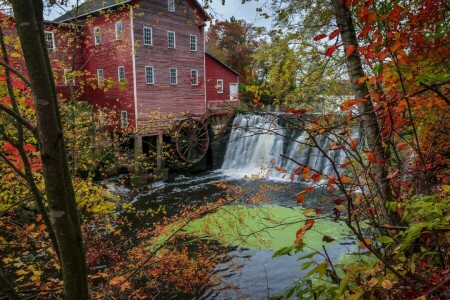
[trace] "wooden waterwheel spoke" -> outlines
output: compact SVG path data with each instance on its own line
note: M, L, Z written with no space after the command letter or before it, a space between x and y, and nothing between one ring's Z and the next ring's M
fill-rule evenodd
M176 133L177 138L175 142L176 146L176 150L181 159L189 163L195 163L199 161L206 155L209 145L209 134L208 130L204 124L199 120L189 119L181 122Z

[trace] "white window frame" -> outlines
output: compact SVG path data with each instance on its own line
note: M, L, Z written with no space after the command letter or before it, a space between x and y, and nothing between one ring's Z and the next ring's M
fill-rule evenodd
M170 68L169 71L169 81L170 85L177 85L178 83L177 69L175 68ZM173 76L172 77L172 73L173 69L175 72L175 82L172 82Z
M197 52L197 36L192 34L190 36L190 51L195 52ZM194 42L193 40L194 37Z
M153 27L144 26L143 29L143 41L144 45L148 45L151 46L153 45L152 28ZM149 34L150 43L147 43L146 38L146 30L148 30Z
M167 31L167 35L168 47L170 49L176 49L176 35L174 31ZM171 39L170 37L172 33L173 35L173 45L171 48Z
M224 91L224 83L223 79L217 79L217 85L221 86L219 87L221 88L217 89L217 93L223 93Z
M98 86L103 86L104 84L104 73L103 69L97 69L97 76Z
M145 66L145 80L146 84L151 85L155 83L154 76L154 67L152 66ZM151 78L149 75L148 70L151 70Z
M118 81L119 83L123 83L125 80L126 79L125 74L125 70L124 66L119 66L118 69Z
M100 27L96 26L98 27L94 27L94 44L97 45L101 44L102 39L101 36L101 31Z
M115 24L116 40L122 40L123 38L123 26L122 21L117 21Z
M72 70L70 69L64 69L64 82L66 86L68 86L70 81L72 82L72 86L75 86L75 78L73 77Z
M121 110L121 127L124 128L128 128L128 114L126 110Z
M53 31L44 31L44 35L46 43L47 49L50 50L55 50L56 46L55 40L55 36ZM51 46L50 44L51 41ZM49 38L51 39L48 39ZM52 47L49 47L50 46Z
M175 12L175 0L168 0L168 11L173 12Z
M192 69L191 72L191 85L196 86L199 84L198 75L198 70L196 70Z

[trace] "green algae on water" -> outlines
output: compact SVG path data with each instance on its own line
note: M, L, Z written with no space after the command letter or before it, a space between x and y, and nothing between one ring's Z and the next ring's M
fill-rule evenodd
M309 217L304 215L304 209L299 207L293 208L271 205L252 207L248 207L240 205L234 206L226 206L219 209L214 213L192 222L185 228L185 232L198 237L215 239L224 245L235 246L251 249L266 249L275 250L292 245L295 240L297 230L301 228ZM334 243L344 239L350 232L346 225L342 222L337 222L327 218L316 218L313 228L306 232L304 239L305 244L309 247L317 249L326 244L331 244L323 242L323 238L325 235L335 240Z

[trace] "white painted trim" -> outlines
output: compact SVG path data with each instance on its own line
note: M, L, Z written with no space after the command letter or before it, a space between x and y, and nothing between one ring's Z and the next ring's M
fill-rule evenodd
M216 84L220 86L221 86L221 90L219 89L217 89L217 93L224 93L224 80L222 79L217 79ZM218 83L220 82L221 84Z
M135 116L135 131L139 130L138 129L138 110L137 92L136 71L136 66L135 49L134 28L134 21L133 23L134 18L133 11L133 7L130 7L130 20L131 40L132 61L133 67L133 92L134 96Z
M204 113L208 112L207 111L207 88L206 90L207 82L206 63L206 46L205 31L205 27L202 27L203 37L203 82L204 96L205 104L204 109Z
M144 25L143 28L143 45L148 46L153 46L153 31L152 27L151 27ZM150 44L146 44L145 41L145 29L149 29L150 31L150 36L151 42Z

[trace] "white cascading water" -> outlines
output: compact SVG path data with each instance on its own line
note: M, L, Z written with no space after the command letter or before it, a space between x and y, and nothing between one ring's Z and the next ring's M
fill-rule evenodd
M275 165L287 169L287 173L294 173L299 166L296 162L310 167L324 174L329 174L333 173L332 165L317 147L312 147L307 144L308 136L307 132L289 130L278 124L278 118L268 114L242 114L235 117L230 135L222 169L224 172L233 173L237 173L249 176L255 174L263 175L271 177L281 177L284 175L274 170ZM344 151L334 151L328 150L327 154L335 162L339 164L345 162L346 158ZM315 139L322 149L328 149L331 142L325 135L320 135ZM357 129L353 137L359 137Z

